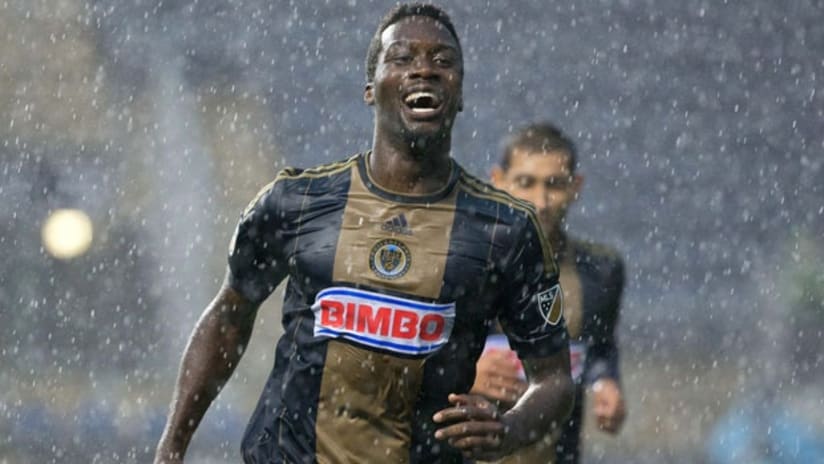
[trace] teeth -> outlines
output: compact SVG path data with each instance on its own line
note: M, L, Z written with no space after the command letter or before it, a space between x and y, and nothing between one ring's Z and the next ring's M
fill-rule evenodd
M406 103L410 103L417 99L422 98L429 98L433 100L433 101L437 101L437 98L434 93L420 91L422 92L415 92L407 96L404 100Z

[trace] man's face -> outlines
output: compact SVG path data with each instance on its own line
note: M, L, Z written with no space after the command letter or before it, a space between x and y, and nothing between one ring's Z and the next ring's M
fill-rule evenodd
M403 136L408 139L425 141L436 136L448 136L457 112L462 108L462 59L457 43L448 30L439 22L431 18L422 16L413 16L402 19L386 28L381 35L381 49L373 82L367 84L364 98L367 103L375 106L377 122L380 128Z
M570 170L568 155L562 151L534 153L517 148L513 151L508 171L504 171L498 167L493 169L492 180L495 186L517 197L534 204L543 228L549 233L558 231L569 206L577 197L582 181L581 177L573 174Z

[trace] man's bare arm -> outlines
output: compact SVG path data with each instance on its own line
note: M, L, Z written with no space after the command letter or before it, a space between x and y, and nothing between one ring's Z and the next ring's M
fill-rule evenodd
M258 305L249 301L229 286L224 285L199 319L191 335L183 356L167 423L157 448L155 463L172 463L181 462L193 434L209 406L231 375L239 362L250 338Z
M523 361L530 382L527 390L512 409L501 415L493 404L480 395L449 395L449 401L453 406L436 413L432 420L444 427L436 431L435 437L442 440L459 449L468 458L480 460L495 460L507 455L535 441L552 430L560 427L569 415L574 404L574 388L570 375L568 349L563 349L559 353L543 358Z
M531 443L550 432L561 427L570 414L574 405L574 385L570 375L569 356L568 348L554 355L543 358L523 360L524 368L530 381L528 389L515 405L503 415L503 421L508 427L507 438L513 440L506 446L511 449L518 449Z

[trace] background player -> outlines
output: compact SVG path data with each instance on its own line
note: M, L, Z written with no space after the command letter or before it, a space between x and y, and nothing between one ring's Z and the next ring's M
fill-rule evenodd
M582 176L576 173L576 150L572 141L555 126L545 123L528 126L514 134L506 144L500 163L491 171L494 185L534 204L561 267L561 281L564 292L565 313L571 340L570 347L572 374L577 386L575 408L555 447L548 446L555 438L550 436L508 460L513 462L536 463L550 462L557 450L557 462L578 462L585 385L591 386L594 403L593 409L599 429L609 433L617 433L626 415L619 379L618 351L614 335L624 281L623 263L615 252L603 246L576 240L566 234L564 221L568 208L578 196L583 182ZM507 348L504 336L493 334L488 342L487 349L479 361L473 391L507 405L517 400L527 386L516 354Z
M289 277L283 309L284 334L278 343L275 365L241 444L245 462L457 462L462 458L498 458L535 440L534 430L546 430L563 421L571 411L573 388L569 373L568 339L563 318L557 269L532 207L469 176L450 156L452 125L462 106L463 61L459 42L449 17L438 7L400 4L383 19L369 48L364 99L375 111L372 150L340 162L305 170L286 169L259 194L242 216L232 241L226 282L199 321L185 351L168 422L158 447L156 461L179 462L205 411L236 366L249 339L259 305L285 277ZM503 415L484 396L467 394L489 325L498 318L530 373L530 387L517 403Z

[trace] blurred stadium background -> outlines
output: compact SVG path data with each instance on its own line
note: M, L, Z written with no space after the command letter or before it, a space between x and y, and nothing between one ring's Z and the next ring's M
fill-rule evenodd
M4 0L0 8L0 463L59 462L148 462L163 425L180 353L193 323L222 280L230 234L244 204L284 165L306 166L335 160L370 147L372 113L361 101L366 47L382 14L394 3L385 0L314 1ZM625 255L629 270L619 335L629 417L622 434L612 439L588 428L585 462L626 463L691 462L822 462L824 443L824 264L824 4L820 1L584 1L531 0L515 2L443 1L459 30L466 54L465 107L454 136L454 156L475 174L485 175L499 152L499 140L511 130L536 119L554 120L578 141L586 190L570 220L573 233L613 245ZM239 438L269 370L279 326L279 297L275 295L262 307L253 342L234 379L207 415L191 447L192 462L239 462Z

